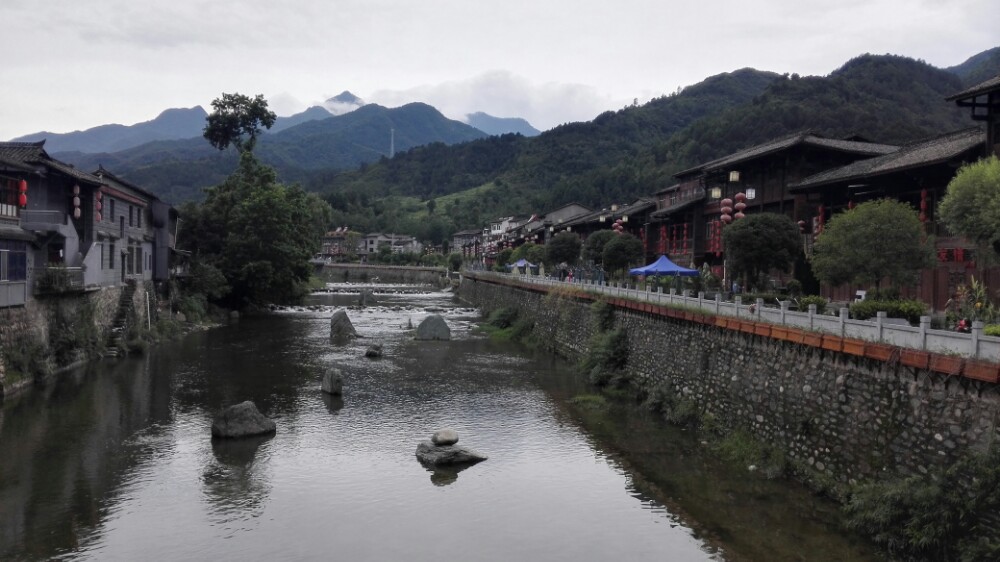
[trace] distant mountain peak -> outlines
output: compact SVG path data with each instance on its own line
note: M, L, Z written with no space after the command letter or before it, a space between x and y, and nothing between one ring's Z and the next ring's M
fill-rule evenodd
M477 112L466 115L465 122L470 125L490 135L500 135L510 133L516 133L528 137L539 135L540 131L533 127L529 122L522 118L502 118L493 116L483 112Z
M334 97L328 99L327 102L351 103L354 104L362 104L365 102L347 90L346 90Z
M342 115L355 110L365 105L365 101L346 90L336 96L329 98L323 103L323 107L333 115Z

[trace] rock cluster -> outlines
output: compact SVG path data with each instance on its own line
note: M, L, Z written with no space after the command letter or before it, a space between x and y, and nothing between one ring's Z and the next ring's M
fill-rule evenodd
M416 451L417 458L423 463L434 466L443 465L468 464L476 463L487 459L487 456L467 448L458 446L458 434L453 429L438 430L433 434L430 441L424 441L418 444Z
M259 412L254 403L250 401L244 402L227 408L215 419L212 425L212 436L219 438L237 438L274 433L277 429L274 421L269 419Z
M417 328L415 336L415 340L444 340L446 341L451 339L451 334L450 329L442 316L433 313L424 319Z

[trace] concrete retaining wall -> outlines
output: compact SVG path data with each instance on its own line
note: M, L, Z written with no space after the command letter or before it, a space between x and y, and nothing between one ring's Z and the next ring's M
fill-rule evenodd
M360 283L367 283L372 282L377 278L378 283L429 284L441 286L447 282L447 271L443 268L421 267L391 266L356 264L325 264L320 267L320 276L327 282L339 283L343 282Z

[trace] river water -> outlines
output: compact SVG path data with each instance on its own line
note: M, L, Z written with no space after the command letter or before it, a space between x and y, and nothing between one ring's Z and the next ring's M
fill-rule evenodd
M362 338L341 347L328 340L331 311L358 300L351 294L313 295L310 308L251 318L153 347L145 356L93 363L60 378L59 382L4 404L0 410L0 560L442 560L867 560L875 557L868 545L840 531L834 506L789 483L766 480L715 461L693 435L669 427L636 409L615 407L596 418L574 410L567 399L590 391L570 365L547 354L489 340L473 332L478 313L444 293L378 295L378 305L348 312ZM226 442L210 439L211 419L223 406L252 399L279 427L274 437ZM460 471L430 471L415 460L415 446L445 426L458 430L462 444L489 455L489 460ZM451 342L415 342L409 329L428 314L428 309L442 313L453 330ZM336 365L345 371L344 398L331 398L320 391L320 374ZM386 357L372 361L362 354L372 342L383 343Z

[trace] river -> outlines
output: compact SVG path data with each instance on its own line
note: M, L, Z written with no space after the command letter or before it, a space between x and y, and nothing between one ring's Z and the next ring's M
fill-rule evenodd
M200 332L152 348L143 356L96 362L63 375L56 383L4 403L0 412L0 560L218 560L222 559L457 560L875 560L871 547L839 529L835 506L786 481L770 481L716 461L694 435L665 425L639 409L615 406L596 418L573 409L568 398L590 391L569 364L548 354L486 339L473 331L478 314L446 293L379 294L377 305L348 312L362 338L339 347L328 342L331 311L358 300L347 293L313 295L310 307L243 319L234 325ZM490 459L461 471L430 471L415 460L416 444L445 426L457 430L462 444L489 455ZM211 419L223 406L252 399L279 427L272 438L213 442ZM452 342L415 342L409 329L429 313L439 309L452 329ZM320 375L336 365L344 370L344 398L331 398L320 391ZM372 342L383 343L386 357L373 360L362 355Z

